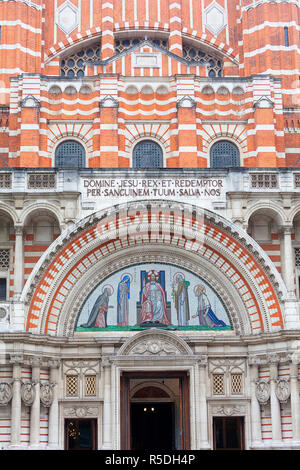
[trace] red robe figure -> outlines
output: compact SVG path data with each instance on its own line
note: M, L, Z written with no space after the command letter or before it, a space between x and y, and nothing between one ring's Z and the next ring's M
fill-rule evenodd
M142 296L141 323L149 322L154 323L160 323L165 325L169 325L170 323L167 316L167 312L165 296L164 290L161 286L157 281L158 275L155 271L151 271L146 275L150 282L146 283L144 287L142 292Z

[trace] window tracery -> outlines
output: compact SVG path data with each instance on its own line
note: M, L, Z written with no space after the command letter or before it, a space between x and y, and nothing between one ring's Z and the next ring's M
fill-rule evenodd
M207 65L207 73L208 77L223 77L223 65L222 60L207 53L200 49L197 49L196 47L184 45L183 48L183 57L188 61L193 62L197 62L201 65Z
M64 77L72 78L79 77L84 77L84 62L88 60L99 60L101 51L101 47L99 43L98 43L84 48L77 52L61 60L60 67L60 75Z

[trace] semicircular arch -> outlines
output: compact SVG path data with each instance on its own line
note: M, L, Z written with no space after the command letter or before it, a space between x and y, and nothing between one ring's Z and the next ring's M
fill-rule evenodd
M230 311L236 332L240 334L258 333L283 328L283 318L281 310L281 303L286 294L286 288L277 270L260 246L244 231L223 217L206 210L197 211L193 206L157 201L141 201L141 203L115 207L92 215L80 221L63 233L48 249L34 268L22 294L22 299L29 304L26 325L28 331L65 336L73 336L76 316L85 298L81 298L80 282L84 283L85 291L93 288L120 266L132 265L141 261L141 256L147 254L153 261L162 255L166 256L166 262L180 263L193 272L196 268L200 276L201 266L209 284L218 277L219 283L215 282L214 287Z

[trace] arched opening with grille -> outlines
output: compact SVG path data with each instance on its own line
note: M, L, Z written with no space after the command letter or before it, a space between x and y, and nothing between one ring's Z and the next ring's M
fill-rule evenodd
M151 140L143 140L137 144L134 148L133 153L133 168L163 168L163 152L159 144Z
M67 140L58 145L55 152L55 167L72 168L83 168L85 165L85 150L82 144L74 140Z
M238 147L233 143L226 140L222 140L217 142L211 147L210 154L210 164L211 168L219 168L236 167L240 167L240 153Z

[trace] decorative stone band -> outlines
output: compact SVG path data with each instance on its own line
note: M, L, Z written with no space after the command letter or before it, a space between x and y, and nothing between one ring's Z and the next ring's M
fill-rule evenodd
M33 403L36 395L35 388L36 383L34 382L23 382L21 385L21 396L22 400L26 406L31 406Z
M256 397L260 404L264 405L269 401L270 397L270 384L268 380L269 379L259 379L256 383Z
M0 385L0 406L6 406L11 401L13 393L12 386L12 384L7 382L1 382Z
M62 234L45 253L33 271L23 294L23 299L31 298L25 330L50 334L57 334L60 315L71 293L93 267L103 262L107 265L107 258L123 250L135 248L140 254L142 246L149 247L152 243L156 248L160 245L162 251L167 245L173 250L180 250L215 266L216 270L225 276L239 295L247 311L252 330L256 333L271 331L273 327L284 327L279 299L281 295L286 295L286 289L278 273L262 249L243 231L225 219L208 211L197 212L187 205L170 203L163 201L142 201L102 212L84 219ZM72 334L73 321L68 330L68 335Z

